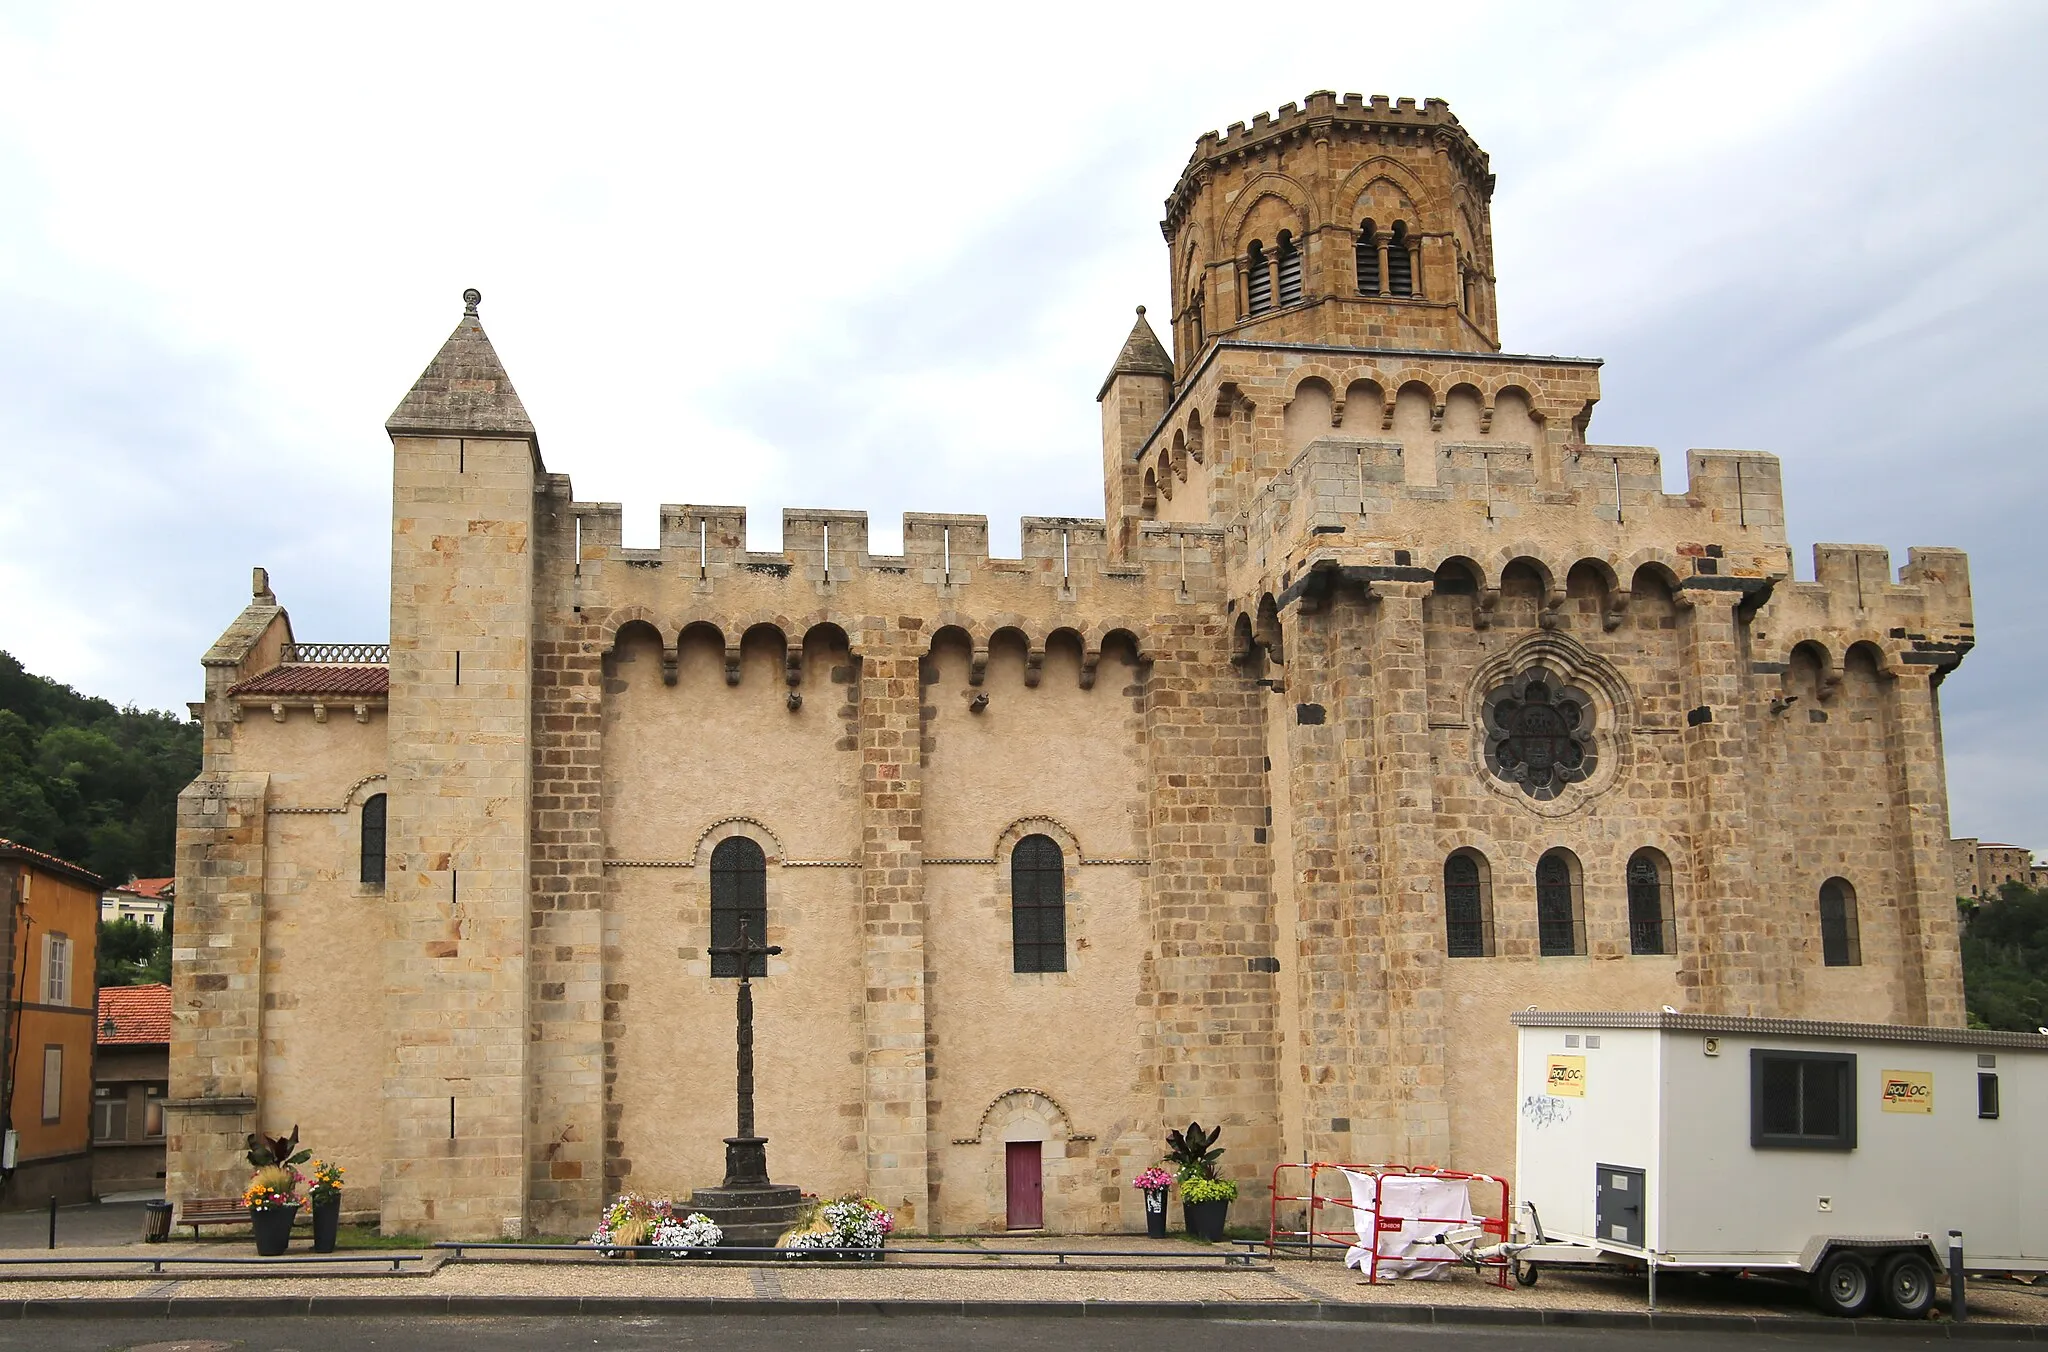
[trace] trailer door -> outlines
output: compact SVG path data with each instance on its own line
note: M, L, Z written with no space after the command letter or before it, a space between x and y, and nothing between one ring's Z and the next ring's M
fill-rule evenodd
M1644 1169L1602 1164L1596 1166L1595 1220L1599 1240L1640 1249L1645 1245L1646 1175Z

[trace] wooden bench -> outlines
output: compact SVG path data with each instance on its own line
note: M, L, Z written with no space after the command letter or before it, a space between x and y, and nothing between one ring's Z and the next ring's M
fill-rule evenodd
M248 1207L238 1198L188 1198L181 1202L176 1225L191 1225L196 1240L200 1225L217 1224L248 1224L250 1219Z

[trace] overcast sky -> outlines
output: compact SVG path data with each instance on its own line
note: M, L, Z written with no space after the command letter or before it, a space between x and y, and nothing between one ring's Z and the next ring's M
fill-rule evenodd
M1223 6L567 6L20 5L0 3L0 643L36 671L117 701L180 709L202 691L198 657L246 600L249 565L266 564L302 639L379 641L387 635L389 445L380 425L480 287L486 324L558 470L584 499L624 501L628 544L653 545L660 502L745 503L755 548L775 547L784 505L867 509L878 550L896 547L902 510L987 512L998 552L1015 552L1020 514L1101 514L1097 388L1140 302L1167 313L1160 205L1199 134L1322 89L1446 99L1493 160L1499 305L1507 350L1606 357L1593 441L1658 446L1677 492L1688 446L1757 448L1782 455L1799 576L1815 539L1970 549L1981 647L1943 687L1954 830L2048 848L2048 799L2025 717L2048 657L2031 537L2042 528L2043 207L2048 207L2048 5L1949 3L1364 6L1329 11Z

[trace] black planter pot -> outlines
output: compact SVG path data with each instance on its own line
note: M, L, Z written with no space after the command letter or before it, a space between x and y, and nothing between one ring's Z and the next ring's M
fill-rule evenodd
M313 1202L311 1211L313 1230L313 1253L330 1253L335 1252L340 1212L340 1198L338 1194L331 1199Z
M1148 1190L1144 1192L1147 1226L1148 1238L1163 1239L1167 1234L1167 1193L1163 1190Z
M296 1202L287 1207L250 1208L250 1216L258 1256L277 1256L286 1252L289 1247L293 1223L300 1204Z
M1229 1204L1228 1200L1204 1202L1183 1202L1184 1217L1189 1235L1212 1242L1220 1242L1223 1238Z

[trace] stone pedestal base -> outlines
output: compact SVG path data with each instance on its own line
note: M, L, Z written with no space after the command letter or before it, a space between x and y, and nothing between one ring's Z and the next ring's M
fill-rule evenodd
M691 1196L688 1211L704 1213L723 1230L722 1246L773 1248L782 1234L796 1223L806 1209L800 1188L765 1183L694 1190Z

